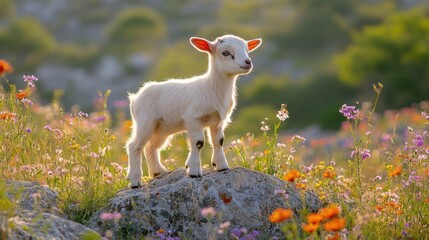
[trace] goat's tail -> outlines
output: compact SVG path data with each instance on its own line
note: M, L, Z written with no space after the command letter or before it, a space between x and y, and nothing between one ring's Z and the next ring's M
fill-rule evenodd
M135 109L134 111L135 99L137 94L133 93L128 93L129 104L130 114L133 119L134 117Z

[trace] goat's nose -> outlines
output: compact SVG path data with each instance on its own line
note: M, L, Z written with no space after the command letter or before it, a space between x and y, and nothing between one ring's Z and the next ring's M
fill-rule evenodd
M246 59L245 62L246 64L251 65L252 64L251 59Z

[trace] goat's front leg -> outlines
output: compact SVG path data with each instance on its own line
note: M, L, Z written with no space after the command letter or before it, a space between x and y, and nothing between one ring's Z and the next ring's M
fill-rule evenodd
M213 166L216 166L216 170L219 171L224 171L229 169L229 167L223 149L224 135L223 128L218 126L211 126L210 129L210 135L211 143L213 148L212 157L211 161Z
M202 171L200 157L200 151L204 144L204 130L202 125L200 121L196 119L186 119L185 122L185 126L187 130L189 136L190 142L190 152L187 160L186 161L185 165L187 169L187 174L191 177L202 177Z

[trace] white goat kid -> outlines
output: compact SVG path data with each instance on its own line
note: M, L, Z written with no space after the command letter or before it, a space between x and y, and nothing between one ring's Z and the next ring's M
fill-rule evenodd
M204 129L209 128L210 142L213 148L211 162L218 172L229 169L222 146L224 139L224 130L228 123L236 104L236 82L239 75L248 74L252 68L252 63L248 53L259 47L263 40L257 39L247 41L232 35L225 35L212 42L202 38L192 37L189 42L199 51L208 53L209 57L208 69L205 74L186 79L173 79L163 82L148 82L135 94L130 94L130 110L133 123L132 134L126 145L129 158L127 177L130 181L131 188L137 188L141 186L142 169L141 160L143 151L147 162L150 176L155 176L168 170L160 163L160 151L167 143L172 134L187 130L190 141L190 152L186 162L187 174L191 177L202 177L202 171L200 157L200 150L204 144Z

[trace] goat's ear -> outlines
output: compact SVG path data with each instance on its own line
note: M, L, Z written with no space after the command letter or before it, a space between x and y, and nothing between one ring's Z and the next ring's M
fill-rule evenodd
M191 38L190 39L190 43L198 50L202 52L205 52L212 53L212 46L211 42L203 38L193 37Z
M255 39L247 41L248 51L251 52L260 46L262 42L262 39L258 38L256 39Z

